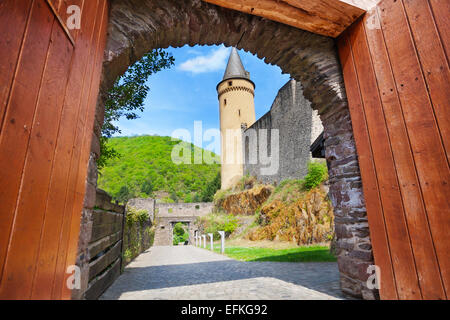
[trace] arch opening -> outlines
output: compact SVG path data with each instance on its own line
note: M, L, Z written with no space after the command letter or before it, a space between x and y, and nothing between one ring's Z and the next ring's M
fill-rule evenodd
M95 170L95 160L99 153L99 140L104 111L103 97L117 78L146 53L154 49L161 48L200 45L219 45L234 46L254 54L267 63L276 65L302 84L304 96L311 102L312 109L317 111L323 123L325 154L329 170L329 193L335 212L336 248L343 292L357 297L374 297L377 293L364 286L368 276L366 272L368 266L374 264L356 150L340 65L333 39L308 32L262 18L226 9L198 0L151 0L137 1L113 0L111 7L107 46L105 53L99 99L97 105L89 170Z

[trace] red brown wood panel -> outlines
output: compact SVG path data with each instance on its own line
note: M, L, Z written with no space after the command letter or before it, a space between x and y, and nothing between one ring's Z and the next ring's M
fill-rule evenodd
M370 228L370 233L374 254L375 263L381 268L380 280L381 284L380 292L383 298L388 299L398 299L395 279L393 271L388 237L386 229L385 220L380 198L378 183L372 154L370 137L369 137L365 115L352 50L347 30L338 40L338 45L340 60L342 65L353 129L358 154L358 158L363 184L363 189L366 201L366 207Z
M94 1L96 5L96 15L93 40L89 48L89 59L87 71L85 76L86 80L82 89L83 95L80 107L80 115L76 130L74 144L78 146L72 156L70 173L68 183L68 187L69 193L64 212L63 232L61 234L61 244L58 255L57 270L53 286L53 298L60 297L66 299L70 298L70 293L65 286L67 273L62 272L70 265L75 263L75 257L69 259L70 254L69 249L75 246L75 254L77 249L78 230L76 239L71 237L73 207L78 204L79 208L76 214L78 221L78 228L79 230L80 216L84 195L84 188L80 195L76 187L77 180L82 178L85 183L87 168L87 162L80 170L82 150L84 132L89 124L87 117L88 112L95 112L95 108L96 104L91 102L90 97L90 90L97 74L100 74L101 70L97 64L96 57L99 49L103 54L104 43L100 40L104 31L102 27L106 22L103 21L103 16L105 1L101 0L99 1ZM65 265L68 260L72 261ZM89 156L89 149L87 153Z
M382 1L379 6L379 12L387 49L390 59L403 112L408 130L415 163L425 204L427 215L443 281L447 294L450 289L450 235L448 231L450 227L450 200L448 196L450 192L450 172L447 158L442 141L442 133L436 121L432 104L430 100L430 93L422 73L420 60L416 53L417 48L415 47L402 2Z
M449 109L448 57L446 53L448 34L443 34L442 30L448 30L448 23L437 10L449 7L436 1L408 0L397 1L382 0L377 7L344 33L338 44L360 165L375 261L381 267L381 298L386 299L395 298L394 289L400 299L444 299L448 298L450 263L449 251L450 205L448 198L450 191L450 173L447 154ZM388 261L389 256L393 269L392 277L382 277ZM381 216L384 220L387 233L383 233ZM380 196L373 190L378 186Z
M64 92L73 51L73 46L67 38L63 29L55 20L48 50L48 61L41 84L40 93L32 126L25 164L22 175L21 189L15 215L13 228L9 244L9 252L5 263L3 279L0 291L0 295L6 294L10 297L17 298L30 296L33 276L35 270L42 224L48 192L52 163L58 131L58 123L62 108L64 95L60 92Z
M408 0L404 0L404 9L407 15L410 28L419 59L421 68L426 84L436 118L447 156L447 162L450 158L450 110L449 106L450 100L450 72L446 55L433 19L431 10L427 1Z
M29 15L32 2L28 0L7 0L0 3L0 30L4 30L0 39L0 61L3 61L0 65L0 133L2 126L4 116L13 78L16 68L22 43L24 32ZM20 2L20 7L16 4Z
M387 126L398 178L401 182L400 187L413 250L422 294L424 299L446 299L441 280L439 267L429 227L417 176L410 144L392 72L381 29L377 11L373 10L365 16L364 25L371 23L365 30L374 71L376 76L379 94Z
M366 118L371 144L378 182L380 187L380 194L390 246L395 276L397 283L397 291L400 299L420 299L421 297L412 249L409 239L409 233L407 228L402 200L398 184L396 171L393 159L390 141L385 122L383 110L377 88L377 84L367 44L363 22L350 27L349 38L355 60L355 68L357 73L364 111Z
M99 2L99 10L98 17L101 18L101 22L97 44L97 48L94 60L95 61L93 77L92 77L87 111L85 115L86 120L86 124L84 128L83 141L79 166L79 170L77 185L76 197L74 203L71 219L69 244L66 262L66 267L75 263L77 252L80 227L80 213L82 209L86 186L87 169L90 156L91 144L93 132L97 100L99 92L104 53L104 49L106 45L109 11L109 1L103 0ZM65 298L70 298L67 287L63 286L61 295ZM67 282L67 275L63 282Z
M47 59L47 51L54 17L50 9L41 2L35 1L33 5L29 25L26 33L21 56L17 68L17 73L12 87L5 117L4 126L0 136L0 167L2 171L0 177L0 185L9 187L0 188L1 215L0 226L0 281L3 281L3 270L14 217L22 174L34 114L40 88L42 75Z
M447 62L448 62L448 58L450 54L450 19L448 18L450 14L450 1L434 0L428 0L429 3L432 10L434 21L438 30L440 38L442 44L445 49Z
M18 70L12 82L9 101L6 110L3 130L0 134L0 168L9 168L1 172L0 181L5 188L0 188L1 213L0 232L0 298L20 298L49 299L70 298L70 290L63 291L66 285L60 280L55 291L54 284L57 279L65 280L66 264L74 264L79 235L71 234L74 220L80 222L81 210L74 211L74 201L78 201L77 207L81 208L85 191L76 185L86 178L87 163L82 156L83 149L83 140L88 130L92 130L96 96L98 92L106 34L107 16L106 0L83 1L73 0L69 4L80 4L83 11L82 30L74 34L74 43L68 36L61 21L46 0L25 1L14 1L14 12L26 11L23 5L33 3L27 22L29 26L16 36L20 41L12 67ZM0 32L9 27L0 22ZM58 6L63 11L67 1Z
M67 165L71 160L73 149L76 126L80 117L80 99L88 63L90 48L92 44L94 31L94 19L82 19L83 25L76 41L77 53L74 58L67 87L63 111L60 122L60 128L64 128L64 130L60 130L55 155L53 162L52 176L46 210L45 219L40 242L40 252L37 263L38 267L35 277L32 298L47 299L51 298L52 287L56 265L57 254L60 241L60 235L62 226L64 207L67 195L67 182L70 166ZM86 5L83 12L87 17L95 17L97 6L95 1L86 1Z

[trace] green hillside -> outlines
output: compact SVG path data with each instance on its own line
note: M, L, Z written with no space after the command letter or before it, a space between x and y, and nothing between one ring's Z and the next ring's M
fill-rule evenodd
M175 164L171 158L173 147L181 141L171 141L171 137L151 136L136 136L134 137L116 137L108 140L108 146L113 148L120 154L119 158L108 160L105 167L99 172L98 187L106 191L116 199L122 202L134 197L153 197L163 195L166 202L186 202L211 201L214 194L220 186L220 164ZM192 151L201 149L191 144L185 143ZM209 151L203 150L203 154L211 154L218 160L218 156Z

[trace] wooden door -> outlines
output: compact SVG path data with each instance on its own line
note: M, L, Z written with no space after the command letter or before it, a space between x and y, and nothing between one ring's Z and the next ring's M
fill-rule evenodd
M0 125L0 299L69 299L71 292L65 284L68 277L67 267L75 264L80 220L96 102L98 92L106 33L108 6L107 0L5 0L0 3ZM74 11L67 10L72 4L80 8L80 28L70 29L67 20Z
M344 77L361 172L375 262L381 268L381 299L447 299L450 291L450 177L449 163L450 141L450 77L448 61L449 39L448 19L450 12L450 2L437 0L382 0L379 5L350 27L338 40L339 51Z

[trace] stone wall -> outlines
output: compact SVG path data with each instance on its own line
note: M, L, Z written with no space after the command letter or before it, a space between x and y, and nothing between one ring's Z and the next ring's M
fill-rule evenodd
M147 199L132 199L137 201L128 201L126 208L126 213L125 222L123 230L123 247L122 254L123 258L122 263L122 269L135 258L149 248L154 244L155 228L153 227L154 215L154 201L141 201Z
M166 217L170 217L177 216L175 217L196 216L203 216L211 213L214 208L214 204L212 202L208 203L156 203L155 208L155 217L159 218Z
M303 178L307 171L307 165L310 158L310 146L312 138L313 114L311 107L311 103L304 97L301 83L292 79L285 84L279 91L269 111L259 119L243 133L244 148L243 153L245 155L244 166L244 174L248 174L256 177L261 181L267 183L278 183L286 179L296 179ZM261 162L260 153L262 152L271 156L274 161L277 149L278 151L278 170L272 174L266 174L260 169L269 167ZM279 137L278 144L278 148L273 144L277 139L271 141L271 134L273 129L278 130ZM267 140L263 142L259 133L261 129L267 130ZM314 114L315 118L314 123L316 131L320 120L317 114ZM250 153L256 156L257 163L250 163ZM258 139L254 148L251 142L251 139Z
M132 199L128 202L128 206L132 206L137 209L142 209L149 210L148 212L152 219L154 226L154 245L163 246L172 245L173 233L173 227L175 223L180 222L188 223L188 229L190 241L194 238L194 233L197 229L195 222L197 217L206 215L212 212L214 208L214 203L157 203L155 199L147 198L148 199L139 198L137 199Z
M127 207L134 207L142 210L146 210L148 212L150 219L151 223L153 223L155 217L154 217L156 201L155 199L147 198L132 198L134 199L130 199L127 203Z
M303 85L303 94L311 103L311 107L318 112L323 122L327 162L330 168L330 195L332 199L336 216L337 249L339 253L338 263L341 274L341 283L343 291L357 297L374 298L376 293L366 289L364 285L366 277L364 268L373 261L369 233L355 146L341 69L333 39L314 34L262 18L219 7L199 0L112 0L100 93L97 105L86 189L85 203L82 215L79 246L79 259L83 260L86 247L85 235L89 233L89 219L95 197L96 176L97 172L95 163L100 151L99 139L104 116L104 95L112 86L117 77L124 73L129 66L138 60L146 53L155 48L179 47L187 44L192 46L197 44L204 45L223 44L252 52L267 63L278 65L284 73L288 73Z

